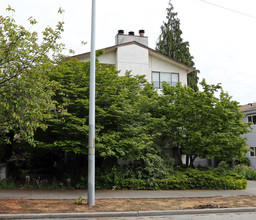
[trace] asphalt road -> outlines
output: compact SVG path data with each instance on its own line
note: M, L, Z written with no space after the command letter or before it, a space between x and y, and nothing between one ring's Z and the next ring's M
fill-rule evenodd
M105 217L97 218L68 218L65 220L255 220L256 218L256 213L254 212L250 212L246 213L235 213L215 214L205 214L187 215L183 215L163 216L143 217L119 217L103 218ZM50 218L50 220L60 220L60 218Z
M256 213L230 213L228 214L213 214L201 215L203 214L197 215L180 215L168 216L164 216L144 217L139 217L117 218L104 218L100 219L94 218L89 220L111 220L109 219L116 220L255 220L256 218Z

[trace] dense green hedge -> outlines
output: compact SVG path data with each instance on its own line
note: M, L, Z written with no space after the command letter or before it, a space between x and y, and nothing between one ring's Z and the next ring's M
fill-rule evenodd
M185 169L180 171L176 171L167 178L163 179L152 178L148 179L124 179L122 175L115 169L111 172L99 175L100 174L96 175L96 181L95 181L97 189L122 189L145 190L186 190L191 189L218 190L229 189L234 190L245 189L247 185L247 181L242 175L218 168L213 170L206 170L204 171L196 169ZM30 183L26 183L23 188L36 189L56 189L60 187L60 184L54 183L55 182L45 184L43 183L37 184L32 182ZM81 177L80 181L73 184L66 185L62 185L61 188L66 187L70 188L83 189L87 189L87 177ZM0 184L0 189L18 188L18 186L11 181L2 181Z
M225 190L223 189L236 190L245 189L247 186L247 180L243 176L225 169L221 168L216 168L212 170L187 169L175 170L169 177L164 179L152 178L137 179L131 178L125 178L123 174L115 168L108 172L100 173L96 172L96 189L121 189L144 190L186 190L193 189L216 190ZM22 188L37 189L49 189L66 188L87 189L87 177L81 177L80 180L63 184L61 185L56 182L41 183L37 183L32 181L25 184ZM15 185L13 181L2 181L0 184L0 189L16 188L21 186L17 182Z
M223 173L208 171L201 171L194 169L189 169L184 172L178 172L167 179L157 179L149 181L144 180L140 179L129 179L121 180L120 185L122 189L144 190L148 189L155 190L163 189L161 190L179 190L198 189L225 190L223 189L236 190L245 189L247 186L247 181L241 176L235 173Z

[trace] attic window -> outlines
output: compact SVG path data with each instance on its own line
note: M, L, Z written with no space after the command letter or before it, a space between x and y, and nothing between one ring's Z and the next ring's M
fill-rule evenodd
M152 80L154 84L154 87L160 89L162 89L162 84L164 81L169 84L173 86L175 86L179 81L179 74L177 73L161 72L153 72L152 75Z
M251 115L249 116L248 117L248 122L253 122L251 123L256 124L256 115Z

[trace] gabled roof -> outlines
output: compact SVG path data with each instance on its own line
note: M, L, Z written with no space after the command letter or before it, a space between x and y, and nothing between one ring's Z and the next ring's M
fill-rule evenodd
M191 67L176 60L158 52L158 51L152 49L142 44L135 41L130 41L132 42L129 42L113 46L105 48L102 49L106 51L104 52L110 52L115 50L119 47L121 47L131 45L133 44L144 48L148 50L151 55L155 56L170 62L174 64L175 65L179 66L182 68L187 70L189 74L191 72L192 72L196 70L196 69L197 68ZM86 53L79 54L77 55L71 56L71 58L76 58L85 57L90 55L90 52L88 52Z
M251 114L249 113L253 114L251 113L256 113L256 103L249 103L249 104L241 106L240 105L240 110L242 113Z

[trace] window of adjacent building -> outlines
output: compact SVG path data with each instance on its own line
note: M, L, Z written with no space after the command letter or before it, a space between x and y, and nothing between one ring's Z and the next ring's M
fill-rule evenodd
M256 115L251 115L249 116L248 117L248 122L253 122L251 123L256 124Z
M154 84L154 87L157 88L161 89L162 88L162 84L164 81L169 84L173 86L175 86L179 81L179 74L177 73L160 72L159 72L153 72L152 75L152 79L154 80L152 80Z
M252 157L256 157L256 147L251 147L249 148L253 151L250 151L250 156Z

